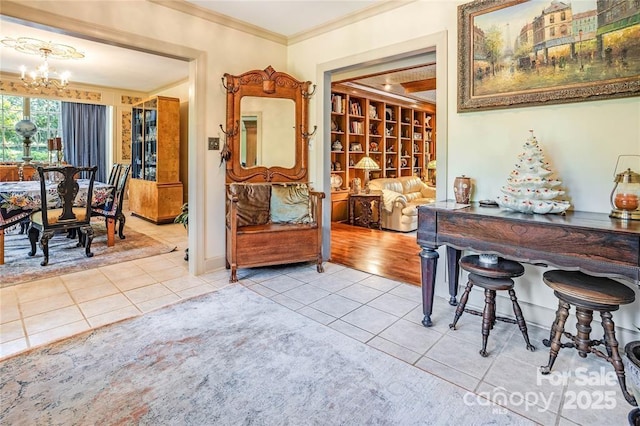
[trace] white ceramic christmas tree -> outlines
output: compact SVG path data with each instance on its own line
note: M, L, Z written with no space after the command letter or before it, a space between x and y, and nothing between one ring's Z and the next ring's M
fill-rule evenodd
M507 185L500 188L504 195L499 196L496 200L499 206L520 212L541 214L552 213L564 213L570 206L570 202L557 200L557 196L562 196L565 192L557 188L562 184L559 180L550 178L552 172L544 161L543 153L531 129L531 134L523 146L523 152L518 157L518 162L507 180Z

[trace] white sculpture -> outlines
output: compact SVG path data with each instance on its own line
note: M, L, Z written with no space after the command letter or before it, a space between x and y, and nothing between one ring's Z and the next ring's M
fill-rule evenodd
M560 180L550 178L552 172L544 161L543 153L531 129L531 134L523 146L524 152L518 155L518 162L507 180L507 185L500 188L504 195L499 196L496 200L499 206L524 213L535 213L539 214L554 213L564 213L570 206L570 202L562 200L556 200L556 197L563 195L564 191L557 188L562 184Z

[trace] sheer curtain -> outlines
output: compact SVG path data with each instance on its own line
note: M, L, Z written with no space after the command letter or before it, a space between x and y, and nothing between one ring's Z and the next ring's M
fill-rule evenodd
M97 180L105 183L107 178L106 171L107 143L106 138L107 106L67 102L62 102L61 107L62 133L64 158L67 163L77 166L89 166L98 165Z

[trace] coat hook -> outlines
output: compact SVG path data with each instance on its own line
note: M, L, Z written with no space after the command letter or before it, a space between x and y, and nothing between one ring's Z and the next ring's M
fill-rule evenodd
M239 122L237 120L235 127L231 131L227 132L222 126L222 124L219 125L220 128L224 134L228 137L232 137L237 135L238 133Z
M314 126L313 131L314 132L308 133L303 131L301 132L303 137L307 139L315 134L317 130L317 126Z
M302 96L307 99L311 97L312 97L316 90L316 84L312 85L313 89L311 93L304 91L302 92Z
M223 87L228 91L226 92L236 93L239 88L240 87L228 86L225 81L225 77L222 77L221 79Z

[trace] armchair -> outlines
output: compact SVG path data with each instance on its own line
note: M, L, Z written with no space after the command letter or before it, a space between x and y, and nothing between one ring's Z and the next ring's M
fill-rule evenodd
M381 216L382 228L403 232L409 232L417 229L417 206L431 203L435 201L435 188L430 187L420 180L420 178L415 176L405 176L396 178L382 178L371 180L369 184L372 190L382 191L383 195L383 205L381 211Z

